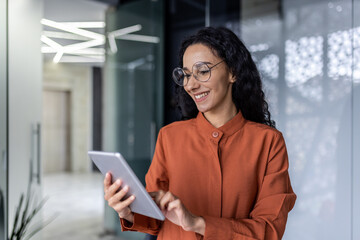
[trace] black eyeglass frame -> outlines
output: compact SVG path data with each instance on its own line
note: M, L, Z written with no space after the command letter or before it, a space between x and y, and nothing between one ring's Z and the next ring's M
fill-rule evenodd
M182 68L178 67L174 69L172 73L172 78L175 83L180 86L182 86L182 87L187 85L187 82L186 84L181 84L175 79L177 79L174 75L174 74L177 70L181 70L183 72L184 76L183 83L184 83L185 78L190 78L194 71L193 71L189 74L186 74L186 73ZM197 64L202 64L206 65L209 69L209 76L207 80L203 81L199 80L194 74L194 77L197 81L202 82L207 82L211 77L211 72L212 68L213 68L223 62L225 61L223 60L221 61L210 67L209 68L208 63L200 61L197 62L193 64L192 69L193 70L194 66L199 65Z

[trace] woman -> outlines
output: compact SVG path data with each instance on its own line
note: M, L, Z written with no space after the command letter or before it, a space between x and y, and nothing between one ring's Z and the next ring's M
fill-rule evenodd
M281 239L284 232L288 213L294 205L296 197L292 190L288 173L288 161L285 143L281 133L275 129L275 123L271 119L267 104L264 98L259 74L249 52L235 34L228 29L207 27L203 29L183 42L180 52L180 68L176 68L173 73L173 79L179 85L178 94L183 112L189 120L176 122L164 127L160 130L153 160L146 177L146 187L165 215L166 220L162 222L131 212L129 205L135 197L123 198L128 190L126 186L119 191L121 180L111 184L110 173L104 178L105 198L110 206L118 212L123 231L139 231L157 235L160 239Z

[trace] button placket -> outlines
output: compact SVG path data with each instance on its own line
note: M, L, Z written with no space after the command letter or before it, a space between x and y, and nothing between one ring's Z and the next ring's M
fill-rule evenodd
M212 213L216 216L221 217L222 211L222 182L223 180L220 160L219 155L219 145L221 141L223 134L222 132L216 129L212 129L212 130L207 132L208 140L210 144L210 149L208 149L212 152L213 156L209 164L211 167L213 171L210 182L211 187L211 191L214 193L212 199L211 197L211 201Z

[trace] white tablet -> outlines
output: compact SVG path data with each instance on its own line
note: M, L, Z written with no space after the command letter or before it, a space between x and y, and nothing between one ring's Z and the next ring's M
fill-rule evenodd
M114 182L118 179L121 179L123 183L122 186L129 185L129 191L126 196L127 197L133 195L136 197L134 202L130 205L131 211L139 214L158 219L163 221L165 218L161 211L151 197L147 192L142 184L120 153L115 153L96 151L89 151L88 154L91 159L102 173L104 175L109 171L112 175L112 182Z

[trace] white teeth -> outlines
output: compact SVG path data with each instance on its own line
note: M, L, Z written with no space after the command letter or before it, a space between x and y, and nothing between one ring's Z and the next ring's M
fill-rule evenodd
M203 97L208 95L208 92L200 94L199 95L195 95L195 98L198 99L202 98Z

